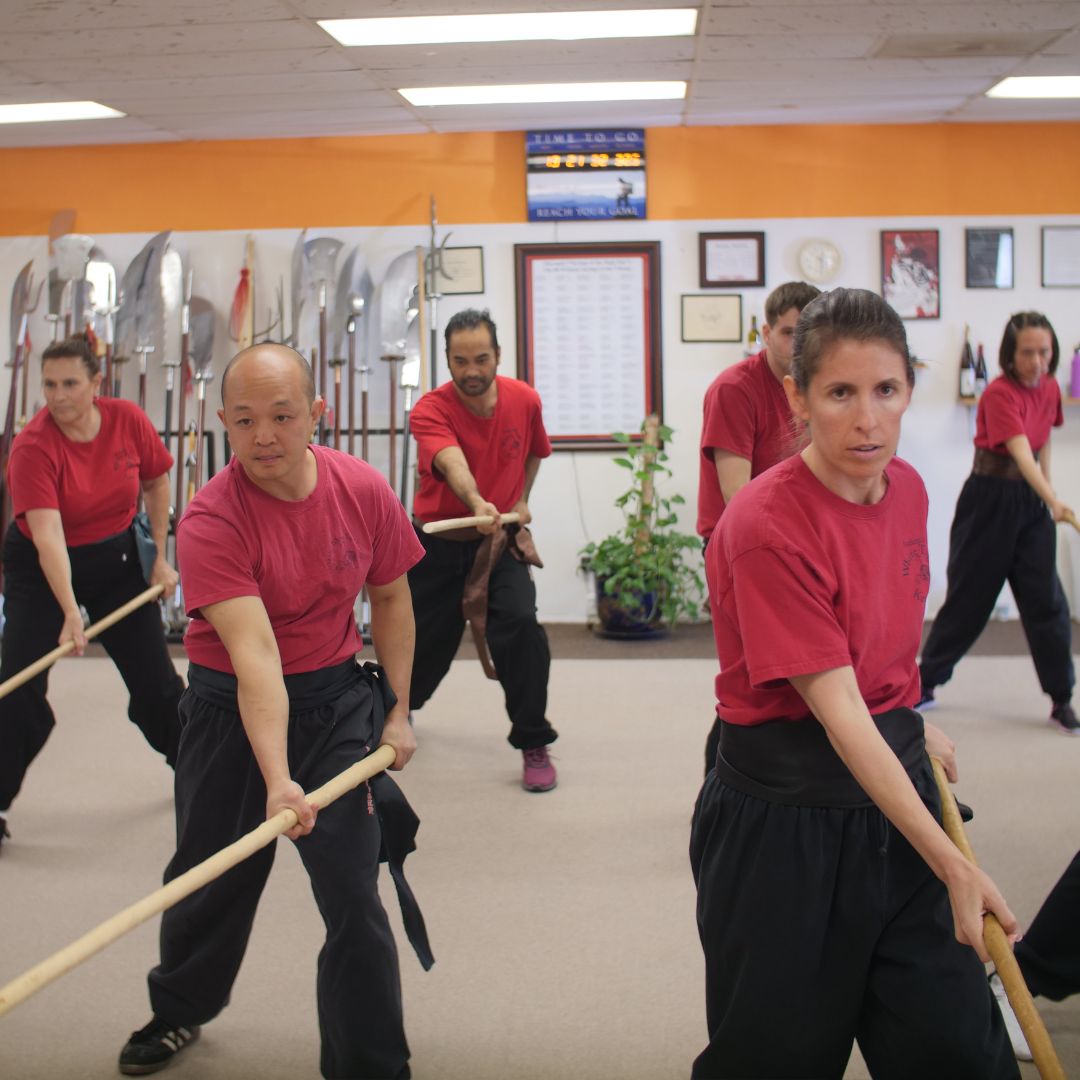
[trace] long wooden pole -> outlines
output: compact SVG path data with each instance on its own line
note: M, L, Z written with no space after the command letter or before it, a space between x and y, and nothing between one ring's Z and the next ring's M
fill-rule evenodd
M69 641L51 651L16 674L0 684L0 698L4 697L74 650L74 643ZM85 636L89 641L146 603L159 597L163 591L162 585L156 585L149 588L86 629Z
M427 523L422 526L422 531L426 534L435 534L459 528L466 528L484 524L490 524L492 520L491 515L482 515L445 519ZM499 524L510 524L520 522L520 515L517 511L500 514Z
M147 896L121 911L72 943L0 988L0 1016L139 925L190 895L270 843L297 823L297 815L292 809L284 809L239 839ZM320 810L394 763L396 753L392 746L383 744L367 757L351 766L305 797Z
M1065 1080L1066 1075L1027 987L1007 937L997 918L990 912L984 916L983 933L984 941L1017 1019L1026 1038L1039 1074L1043 1080ZM977 865L973 851L969 843L942 764L937 758L930 758L942 805L943 827L951 840L972 864Z

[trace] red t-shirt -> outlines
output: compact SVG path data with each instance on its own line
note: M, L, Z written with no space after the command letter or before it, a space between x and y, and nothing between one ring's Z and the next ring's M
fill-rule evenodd
M434 464L435 455L451 445L461 448L481 496L505 514L523 497L526 457L549 457L552 448L543 423L540 397L534 389L520 380L496 376L497 398L493 417L478 417L464 406L452 381L422 395L411 413L410 428L417 442L420 480L414 499L414 515L423 522L462 516L469 511L446 483Z
M348 659L363 648L354 617L354 603L364 584L384 585L397 579L423 557L423 550L401 504L381 474L362 461L329 448L312 445L319 469L315 491L296 503L275 498L250 481L236 457L201 489L184 513L178 529L178 561L186 610L191 618L184 640L189 660L212 669L234 674L229 654L211 625L198 613L202 606L244 596L260 597L270 617L285 675L322 669Z
M1034 452L1039 451L1048 441L1052 427L1061 427L1063 422L1060 387L1055 378L1049 375L1044 376L1036 387L1027 387L1004 375L1000 375L987 386L978 404L974 446L1007 456L1009 452L1004 444L1009 439L1018 435L1026 435Z
M59 509L66 544L73 547L94 543L127 530L134 518L141 482L152 480L168 472L174 461L145 413L135 404L122 399L100 397L94 401L102 419L99 432L90 442L75 442L64 435L46 408L40 410L14 440L7 472L17 526L28 539L31 535L25 520L26 510Z
M792 439L792 418L783 386L771 372L764 351L726 368L709 386L704 399L704 415L700 449L697 532L704 537L710 537L725 507L714 461L714 450L724 450L751 461L751 477L757 476L789 455L794 445Z
M741 489L723 516L705 555L720 672L715 681L718 715L731 724L752 725L775 719L803 719L810 712L788 678L852 665L864 700L872 713L916 704L920 685L916 661L930 580L926 533L928 501L921 478L909 464L896 458L887 467L888 490L877 505L854 505L828 490L811 472L799 455L785 461Z

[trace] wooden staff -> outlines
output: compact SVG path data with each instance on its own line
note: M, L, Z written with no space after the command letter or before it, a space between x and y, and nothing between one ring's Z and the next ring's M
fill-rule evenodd
M1045 1080L1065 1080L1065 1073L1027 987L1007 937L998 920L991 912L984 916L983 933L984 941L1017 1019L1026 1038L1039 1074ZM940 796L944 829L951 840L973 865L977 865L973 851L967 839L956 803L951 791L942 763L936 758L930 758Z
M461 528L473 527L490 523L493 518L489 515L481 515L446 519L427 523L422 526L422 531L426 534L435 534ZM502 513L499 518L499 524L512 524L520 521L520 514L516 512Z
M0 989L0 1017L36 992L89 958L126 933L190 895L270 843L297 823L297 814L291 809L283 809L247 834L147 896L121 911L72 943L21 975ZM393 764L396 754L394 748L384 744L367 756L304 797L320 810Z
M58 647L20 671L0 685L0 699L32 679L60 659L74 650L74 641L69 641ZM158 597L163 591L163 586L155 585L145 590L129 601L86 629L85 636L88 641L110 627L144 604Z

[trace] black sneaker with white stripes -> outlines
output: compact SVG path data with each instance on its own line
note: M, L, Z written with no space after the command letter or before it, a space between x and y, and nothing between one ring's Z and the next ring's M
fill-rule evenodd
M198 1026L175 1026L156 1016L145 1027L132 1034L119 1056L119 1072L125 1075L143 1075L155 1072L163 1068L186 1046L198 1039L200 1031Z

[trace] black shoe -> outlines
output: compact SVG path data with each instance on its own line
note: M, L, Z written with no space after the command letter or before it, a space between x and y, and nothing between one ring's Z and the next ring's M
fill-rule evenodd
M119 1056L119 1072L126 1075L141 1075L155 1072L165 1067L173 1057L185 1047L198 1039L200 1031L198 1026L173 1026L156 1015L145 1027L133 1033Z
M1050 717L1050 722L1059 728L1064 734L1075 735L1080 734L1080 723L1070 703L1054 703Z

